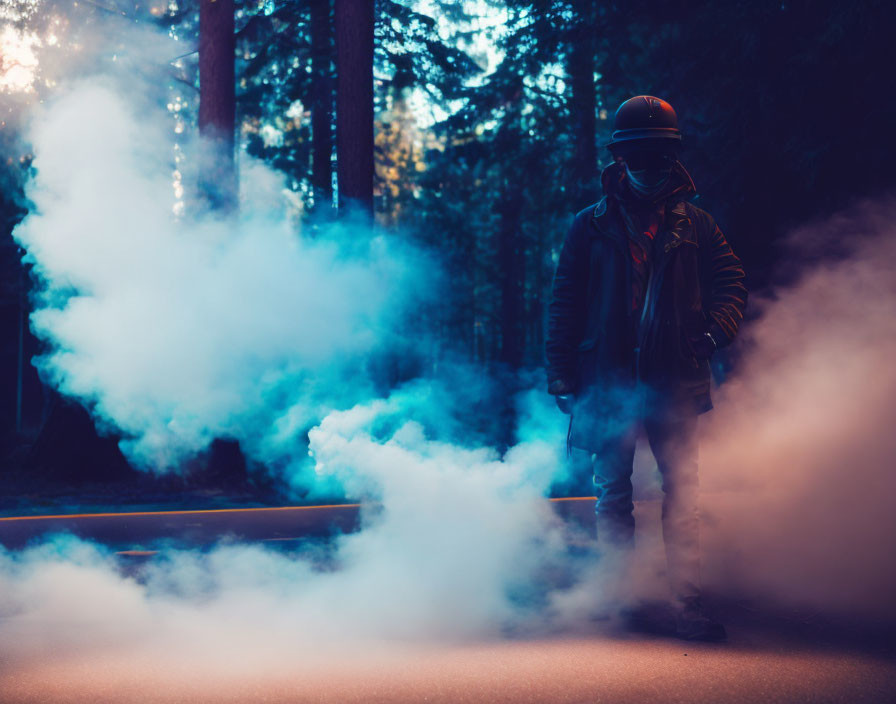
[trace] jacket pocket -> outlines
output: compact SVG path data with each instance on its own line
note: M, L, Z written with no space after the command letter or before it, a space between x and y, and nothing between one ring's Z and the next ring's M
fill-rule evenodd
M691 340L697 340L703 333L704 329L702 321L702 315L699 311L689 310L684 313L679 326L673 333L677 346L679 370L687 375L692 375L699 370L701 366Z

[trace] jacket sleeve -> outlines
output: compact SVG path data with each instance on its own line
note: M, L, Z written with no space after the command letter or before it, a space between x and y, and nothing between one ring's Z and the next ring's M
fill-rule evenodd
M584 315L585 293L587 286L587 270L589 255L587 243L586 221L587 213L577 215L570 227L563 243L553 281L552 294L548 310L548 325L545 348L547 365L548 385L559 379L574 389L578 382L576 369L577 347L581 339L584 327Z
M744 314L748 294L744 282L745 274L740 260L733 252L721 230L712 218L708 216L708 239L703 248L703 277L706 283L704 290L704 309L708 317L708 330L719 348L731 343L736 335Z

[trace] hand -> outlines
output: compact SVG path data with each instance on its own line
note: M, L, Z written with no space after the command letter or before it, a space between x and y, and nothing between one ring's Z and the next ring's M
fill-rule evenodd
M691 347L694 352L697 359L702 361L710 358L718 346L710 333L707 332L697 338L690 338Z
M563 413L568 415L572 414L575 401L575 396L571 394L565 394L561 395L556 395L555 399L558 407Z
M575 401L575 397L571 385L562 379L556 379L548 386L548 393L554 395L558 408L565 414L571 414Z

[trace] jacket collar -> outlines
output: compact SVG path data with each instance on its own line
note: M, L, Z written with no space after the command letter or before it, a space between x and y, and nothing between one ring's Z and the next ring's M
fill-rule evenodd
M606 196L623 202L629 202L643 206L648 204L644 199L636 195L629 187L625 169L623 163L615 162L606 167L601 174L601 183ZM676 160L673 165L671 175L665 186L657 195L650 199L649 204L658 204L672 200L677 201L690 199L697 193L696 188L690 175L680 161Z
M692 179L682 163L677 160L673 166L672 174L666 186L652 201L656 206L663 202L666 207L665 228L670 243L683 240L694 242L694 230L684 202L697 193ZM600 176L605 195L594 207L592 215L596 230L619 240L618 244L624 244L624 234L609 225L608 220L613 211L622 204L630 203L644 205L644 201L633 194L627 184L624 166L616 161L605 168Z

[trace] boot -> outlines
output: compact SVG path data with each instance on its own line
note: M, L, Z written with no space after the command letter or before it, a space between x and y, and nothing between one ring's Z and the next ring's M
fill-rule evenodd
M724 626L715 620L708 614L700 596L693 596L682 599L682 605L676 615L676 635L684 640L697 641L718 642L726 640L727 635Z

